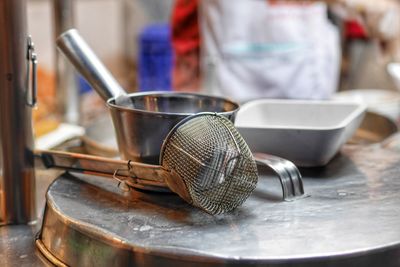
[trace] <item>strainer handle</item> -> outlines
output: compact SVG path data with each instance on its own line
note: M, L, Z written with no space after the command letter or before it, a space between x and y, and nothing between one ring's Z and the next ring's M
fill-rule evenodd
M116 173L118 173L119 180L122 180L129 185L137 184L163 187L167 187L164 179L166 172L161 166L138 163L132 163L131 161L114 159L83 154L57 151L41 150L35 150L36 165L37 166L44 165L45 168L55 168L74 172L107 177L114 178Z

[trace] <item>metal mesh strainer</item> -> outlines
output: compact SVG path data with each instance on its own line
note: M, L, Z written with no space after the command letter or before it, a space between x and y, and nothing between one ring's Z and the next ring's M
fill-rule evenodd
M258 180L257 167L250 150L245 142L232 123L225 117L212 113L200 113L181 121L169 134L164 143L161 153L161 165L172 172L171 178L180 180L182 186L177 190L171 186L167 178L167 183L174 191L193 205L203 209L209 213L216 214L232 210L244 202L255 188Z
M258 179L256 163L247 145L232 123L226 117L213 113L201 113L187 117L176 125L169 133L162 146L160 158L160 165L150 165L131 161L111 159L74 153L51 151L35 151L36 155L40 157L47 168L59 168L91 174L112 176L121 183L134 187L139 187L143 185L169 189L176 193L189 203L211 214L217 214L229 211L241 205L249 196L256 186Z

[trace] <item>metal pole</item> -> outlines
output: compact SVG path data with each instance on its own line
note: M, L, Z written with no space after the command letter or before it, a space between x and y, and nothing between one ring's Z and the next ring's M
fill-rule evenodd
M57 99L57 106L60 112L63 116L63 120L69 123L78 124L80 119L80 107L79 90L77 85L76 76L73 66L68 62L58 50L56 50L56 77ZM74 0L53 0L54 21L55 29L55 39L67 30L74 27Z
M24 224L36 219L35 190L35 181L33 163L33 137L32 130L31 109L28 104L31 100L27 99L28 92L29 72L29 64L28 55L33 56L28 51L28 37L26 31L26 0L0 0L0 224Z

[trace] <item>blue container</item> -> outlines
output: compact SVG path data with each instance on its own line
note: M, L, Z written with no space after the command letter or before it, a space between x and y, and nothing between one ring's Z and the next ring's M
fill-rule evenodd
M139 91L171 90L172 86L172 77L173 55L171 41L171 30L169 24L153 24L145 27L141 32L139 38L138 74L139 87Z

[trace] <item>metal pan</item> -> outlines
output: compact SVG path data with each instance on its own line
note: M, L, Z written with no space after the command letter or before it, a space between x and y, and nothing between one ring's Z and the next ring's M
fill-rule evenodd
M133 104L134 109L116 105L116 99L113 98L107 101L115 129L118 146L122 158L150 164L158 164L160 149L165 138L174 126L183 119L194 114L207 111L214 112L224 115L232 121L233 121L239 106L233 102L222 98L197 94L185 93L155 92L147 92L128 95Z
M107 103L113 122L120 154L122 158L149 164L159 164L161 146L169 131L180 121L190 115L201 112L214 112L225 116L233 122L236 113L239 108L239 104L224 98L191 93L157 92L151 92L127 94L100 61L74 28L62 34L57 40L57 45L77 69Z

